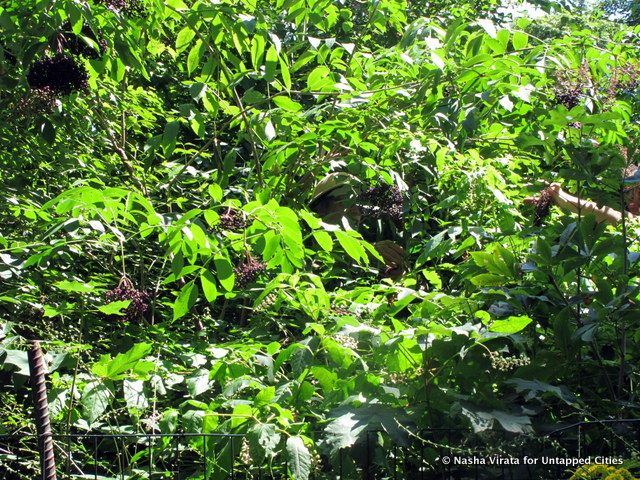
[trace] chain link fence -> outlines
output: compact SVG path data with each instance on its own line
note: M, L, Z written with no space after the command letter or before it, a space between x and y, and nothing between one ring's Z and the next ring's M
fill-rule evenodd
M445 428L408 432L407 439L402 445L394 444L384 431L370 431L362 434L354 445L331 455L320 452L313 455L309 478L320 480L370 480L457 479L544 480L569 478L581 462L600 463L618 466L624 461L625 467L635 472L633 462L640 452L640 419L583 422L562 427L543 435L521 435L493 430L476 433L461 429ZM57 480L75 479L126 480L141 479L204 480L291 479L285 454L271 458L259 458L242 434L211 433L129 434L81 433L64 435L52 434L57 466ZM0 480L44 479L40 469L37 435L0 435Z

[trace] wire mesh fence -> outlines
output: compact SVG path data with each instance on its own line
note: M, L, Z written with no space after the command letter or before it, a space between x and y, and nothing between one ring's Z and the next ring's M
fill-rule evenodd
M582 422L557 429L545 435L525 435L493 430L475 433L463 429L443 428L409 432L404 442L395 443L382 431L366 431L351 448L315 456L311 466L309 478L320 480L367 479L386 480L441 479L445 480L493 479L512 480L569 478L581 463L620 465L624 460L625 466L640 454L640 419ZM270 480L292 478L286 454L270 458L261 458L255 454L242 434L214 433L130 434L78 433L52 436L55 449L57 480L75 479L126 480L140 479L209 480L228 479L235 480L258 479ZM0 480L41 479L37 435L0 435Z

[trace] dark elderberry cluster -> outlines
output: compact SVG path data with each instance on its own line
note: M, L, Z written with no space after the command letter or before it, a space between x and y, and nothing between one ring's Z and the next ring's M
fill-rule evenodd
M30 91L19 100L15 105L14 112L18 118L27 118L36 116L40 114L52 112L56 106L56 97L54 92L50 88L46 87L41 89L35 89Z
M234 271L236 279L236 285L238 288L242 288L256 279L260 273L262 273L266 268L266 264L259 261L250 255L249 254L243 263L235 267Z
M44 89L49 89L52 93L57 94L66 95L76 91L84 90L88 88L88 75L83 66L78 64L74 58L70 56L62 54L58 54L51 57L46 57L35 62L31 67L27 74L27 80L31 88L39 90Z
M536 206L534 214L534 220L533 222L534 226L541 226L544 220L548 215L553 204L553 197L550 188L545 188L540 194L536 200Z
M582 64L579 69L573 70L561 71L556 74L556 83L554 87L554 95L557 104L563 105L570 110L579 104L585 92L590 76L589 68L587 64Z
M137 290L128 278L123 277L117 287L107 292L105 298L107 303L130 300L131 301L125 312L125 319L131 321L141 318L146 312L149 306L149 295L145 292Z
M81 32L81 36L74 34L69 23L65 23L62 27L63 33L59 35L60 46L74 55L81 56L92 59L96 59L99 58L107 52L107 42L95 34L89 25L84 25ZM94 41L98 46L98 50L97 50L89 45L80 36L86 37Z
M403 209L403 201L401 193L397 187L386 184L372 187L359 195L359 203L364 212L372 219L379 219L384 217L388 217L397 225L402 225Z
M220 217L220 221L219 225L221 229L237 232L241 231L246 228L246 221L242 213L232 208L228 208Z

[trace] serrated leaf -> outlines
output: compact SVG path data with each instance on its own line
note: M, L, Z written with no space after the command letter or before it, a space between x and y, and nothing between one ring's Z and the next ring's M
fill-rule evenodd
M199 65L203 55L204 47L202 40L198 39L194 45L189 52L187 59L187 71L190 76L193 73Z
M290 112L297 112L302 110L302 105L288 97L284 96L277 96L273 98L273 101L278 107Z
M94 286L84 283L76 281L69 281L65 280L63 281L55 282L54 286L59 289L63 291L84 293L93 291L95 288Z
M231 264L227 258L219 255L214 258L214 262L216 269L216 273L219 281L225 290L229 291L233 290L233 288L235 281L235 277L234 270Z
M173 319L174 321L182 317L188 313L195 303L199 294L199 289L193 280L183 286L178 296L173 305Z
M106 383L100 381L97 381L86 384L80 402L82 406L82 417L91 426L101 417L109 406L112 394Z
M361 261L364 263L368 263L368 257L366 251L359 241L345 232L341 231L336 231L334 233L338 242L349 256L359 263Z
M123 316L126 314L124 310L131 304L131 300L124 300L120 301L115 301L105 305L97 307L99 311L108 315L118 315Z
M193 398L203 393L209 389L209 371L205 369L198 369L192 374L186 378L186 385L189 393Z
M178 34L176 40L176 51L179 52L187 48L197 33L194 30L187 26L182 29Z
M247 431L247 437L249 441L251 457L254 462L261 463L265 458L269 459L272 458L276 455L279 442L280 444L281 435L277 432L275 424L256 424Z
M123 373L135 367L138 361L148 354L152 348L151 344L140 343L135 345L125 353L119 354L110 362L106 368L105 376L110 379L115 380L119 379Z
M275 387L271 386L263 389L255 396L254 402L254 406L258 408L268 405L275 396Z
M126 404L128 408L144 409L149 406L148 401L144 393L144 382L140 380L123 379L123 391Z
M313 232L313 236L323 250L327 252L331 252L333 248L333 242L330 235L326 231L318 230Z
M219 296L215 279L214 275L209 271L205 271L200 275L200 280L204 295L208 302L212 302Z
M288 458L288 465L294 480L306 480L309 478L311 463L311 456L301 437L295 436L287 438L286 447Z
M307 86L308 90L313 91L323 91L327 86L332 84L332 81L330 77L331 71L325 66L318 66L308 75L307 80Z
M527 316L512 316L508 318L503 320L495 320L488 329L492 332L508 334L513 334L518 332L524 329L528 325L532 322L532 319Z

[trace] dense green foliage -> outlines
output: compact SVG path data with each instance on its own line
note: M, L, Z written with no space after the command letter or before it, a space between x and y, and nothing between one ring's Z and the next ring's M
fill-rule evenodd
M615 228L556 209L539 222L522 200L557 180L568 190L623 210L623 168L636 161L639 30L573 14L537 21L494 14L491 2L423 8L414 1L257 0L145 0L133 1L8 0L0 3L0 162L2 177L0 212L0 432L30 431L25 338L40 337L51 359L51 408L55 432L245 432L254 462L281 464L286 457L293 477L306 479L318 453L330 458L371 430L384 429L394 443L425 427L456 426L526 432L586 419L638 416L638 226L630 220ZM221 459L211 478L224 478L226 450L241 452L226 441L214 446Z

